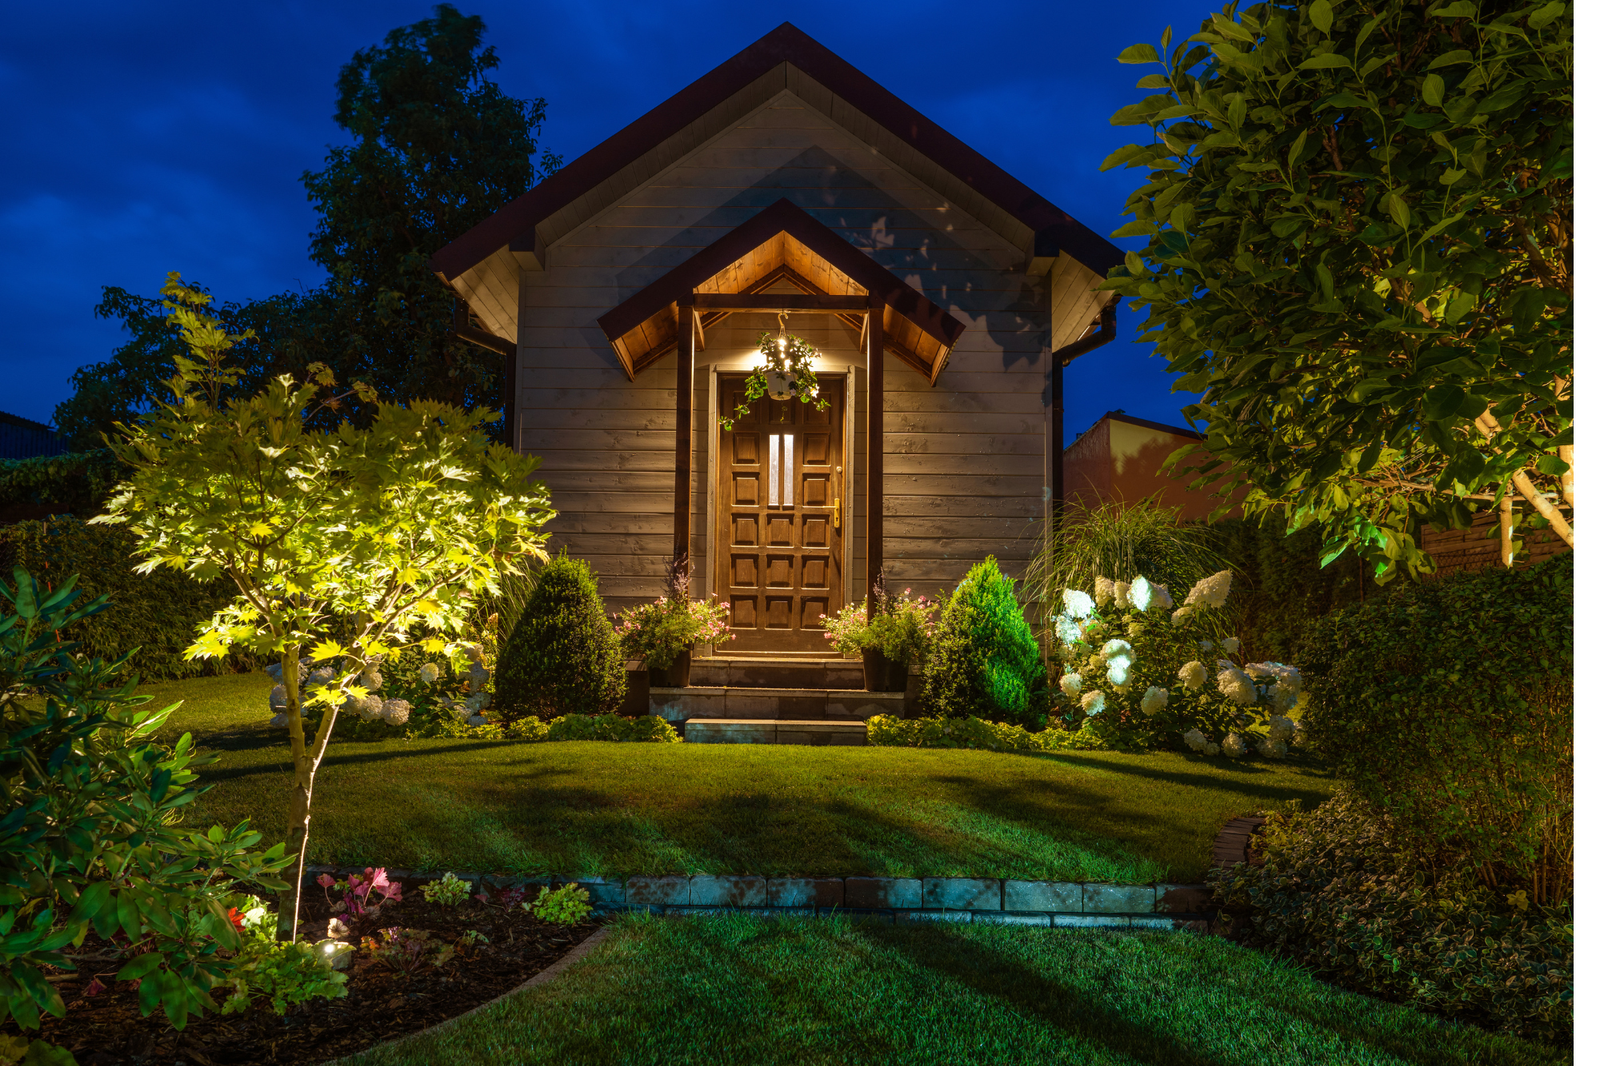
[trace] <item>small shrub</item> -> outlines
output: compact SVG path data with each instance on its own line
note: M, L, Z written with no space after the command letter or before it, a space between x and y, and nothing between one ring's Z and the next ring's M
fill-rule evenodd
M503 648L496 676L495 708L510 717L534 715L547 719L565 713L604 713L619 707L626 688L620 644L606 616L593 573L587 563L561 553L544 566Z
M670 723L656 715L645 715L634 719L607 713L607 715L567 715L550 722L545 739L552 741L570 741L581 740L635 742L657 742L676 743L682 740Z
M1038 728L1044 726L1046 713L1045 674L1037 643L1014 592L1015 581L1004 576L992 555L968 573L944 606L923 677L923 704L937 716L954 717L975 716Z
M1524 892L1509 893L1477 883L1470 866L1438 865L1396 843L1391 823L1362 800L1346 791L1325 802L1311 813L1273 814L1256 834L1254 846L1264 859L1261 866L1238 865L1213 871L1212 883L1224 913L1251 915L1246 937L1251 943L1296 959L1337 983L1431 1011L1546 1040L1568 1040L1572 1027L1573 917L1570 905L1542 906L1530 902Z
M1019 753L1066 750L1106 750L1109 745L1090 728L1071 731L1051 726L1034 733L1010 724L986 721L978 718L928 718L903 720L884 714L866 720L868 743L874 746L975 749Z
M431 931L397 927L381 929L377 937L362 937L362 947L370 952L374 959L399 974L408 977L413 976L425 966L441 967L455 955L456 943L440 940Z
M1307 724L1312 744L1363 797L1383 812L1409 846L1437 865L1466 861L1485 883L1509 891L1525 888L1536 902L1560 903L1571 894L1573 842L1573 552L1523 570L1492 569L1399 589L1377 601L1324 621L1307 645L1304 664L1311 679Z
M537 898L531 904L523 903L523 907L541 920L557 924L576 925L586 919L592 911L588 891L570 883L553 891L547 886L542 888Z
M442 878L424 885L422 889L422 895L427 902L449 907L455 907L465 902L471 893L471 886L469 882L456 877L453 873L447 871Z

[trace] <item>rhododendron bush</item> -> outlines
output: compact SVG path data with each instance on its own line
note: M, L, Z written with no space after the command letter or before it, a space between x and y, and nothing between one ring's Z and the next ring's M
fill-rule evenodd
M1074 721L1113 745L1135 749L1182 744L1205 755L1282 757L1302 732L1289 713L1301 702L1301 676L1295 667L1273 662L1236 663L1242 649L1236 637L1213 642L1195 621L1224 607L1232 584L1232 572L1224 570L1196 582L1183 604L1176 607L1167 589L1140 576L1128 583L1097 577L1093 590L1066 589L1052 623L1066 662L1058 685L1065 698L1064 720Z

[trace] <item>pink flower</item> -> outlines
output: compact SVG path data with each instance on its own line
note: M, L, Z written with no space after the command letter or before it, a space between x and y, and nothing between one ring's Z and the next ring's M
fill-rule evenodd
M84 988L84 996L91 997L100 994L105 991L105 986L97 977L92 979L90 983Z
M316 880L316 884L325 889L331 888L335 883L335 879L330 875L325 873L318 876Z

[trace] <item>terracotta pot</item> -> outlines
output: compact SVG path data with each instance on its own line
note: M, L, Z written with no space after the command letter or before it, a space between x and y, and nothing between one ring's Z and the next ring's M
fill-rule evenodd
M650 668L650 686L655 687L683 688L688 687L690 671L690 649L684 649L670 665L663 669Z

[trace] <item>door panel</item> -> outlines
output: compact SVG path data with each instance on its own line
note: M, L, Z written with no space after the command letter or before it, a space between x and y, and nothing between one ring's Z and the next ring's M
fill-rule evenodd
M738 639L724 649L729 652L829 652L819 618L843 606L842 563L847 536L840 526L847 474L843 452L844 378L824 377L818 384L829 405L823 410L797 400L777 401L764 397L729 431L721 431L718 452L719 557L715 567L716 593L730 604L730 621ZM743 397L743 379L720 381L719 410L733 411Z

